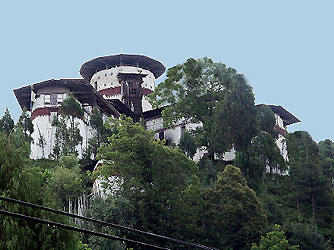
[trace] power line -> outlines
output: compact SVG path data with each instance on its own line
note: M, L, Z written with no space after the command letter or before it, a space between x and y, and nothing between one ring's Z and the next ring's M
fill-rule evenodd
M197 248L208 250L213 250L217 248L213 248L198 244L189 242L157 234L140 230L112 223L99 220L70 213L53 209L48 207L46 207L31 203L6 197L0 196L0 200L11 202L23 205L58 214L64 215L69 217L76 218L96 223L98 223L105 226L109 226L120 229L133 232L142 234L174 242L180 244L182 244L190 246Z
M4 214L5 215L22 219L27 220L33 221L38 223L45 224L50 226L54 226L79 232L84 233L85 233L97 236L110 239L115 240L132 243L135 244L156 249L169 250L171 250L169 248L165 248L138 241L123 238L116 236L111 235L98 232L80 228L68 225L42 219L25 215L20 214L7 211L3 210L0 210L0 214Z

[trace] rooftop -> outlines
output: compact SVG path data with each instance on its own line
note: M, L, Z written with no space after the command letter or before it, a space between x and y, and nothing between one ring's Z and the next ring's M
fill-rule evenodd
M92 105L96 105L104 112L110 115L119 116L119 114L115 108L111 104L111 103L106 100L89 84L83 79L51 79L49 80L43 81L32 85L28 85L14 90L13 91L22 109L25 108L29 111L31 111L31 92L37 93L38 89L47 87L52 86L60 86L69 88L70 91L76 98L80 103L87 103Z
M165 66L160 62L156 60L149 57L143 55L139 55L119 54L120 55L115 55L99 57L91 60L83 64L80 70L80 73L85 80L90 81L93 75L97 72L119 66L130 66L139 67L148 70L153 73L153 74L156 79L162 75L165 71Z

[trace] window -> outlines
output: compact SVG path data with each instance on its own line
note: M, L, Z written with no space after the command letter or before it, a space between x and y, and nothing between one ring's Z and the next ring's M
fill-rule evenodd
M128 81L127 84L128 84L129 92L130 95L136 95L137 93L137 88L136 84L137 86L136 82Z
M46 103L50 103L50 94L45 94L44 97L44 102Z
M64 93L59 93L55 94L44 94L44 102L45 104L49 104L56 105L60 103L66 98L66 94Z
M63 101L63 94L57 94L57 102L60 103Z
M159 132L159 140L162 140L160 141L164 140L165 136L163 131L161 132Z
M57 94L51 94L50 97L50 104L55 105L57 104Z

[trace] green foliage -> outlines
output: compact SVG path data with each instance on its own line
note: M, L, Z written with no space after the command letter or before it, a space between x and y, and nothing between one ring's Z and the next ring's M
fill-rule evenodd
M181 136L180 139L178 146L185 154L191 158L195 155L197 149L196 140L193 135L186 131L184 131Z
M45 158L45 150L46 142L45 138L41 133L39 127L38 129L39 134L38 141L36 143L38 147L40 147L42 150L42 158ZM57 155L59 154L57 153L56 153ZM57 157L58 159L58 156Z
M258 192L264 189L265 182L268 175L272 178L276 178L287 170L287 165L282 156L276 144L275 140L272 135L266 132L260 132L257 137L253 139L252 144L242 151L237 151L236 155L235 164L241 169L249 184L251 188L255 189Z
M334 158L334 144L331 140L327 139L323 141L320 141L318 144L319 151L321 155L322 156L326 158Z
M180 238L194 239L198 234L199 229L197 226L201 209L201 196L198 177L196 175L198 170L195 163L183 154L180 149L164 146L162 142L154 140L153 133L144 129L140 124L136 124L129 118L125 118L118 120L111 120L106 126L116 132L109 139L108 144L103 145L100 150L100 156L104 161L104 165L99 169L99 173L106 179L111 176L117 176L119 190L117 194L130 201L135 208L135 212L137 220L135 225L141 229Z
M86 149L85 156L86 160L88 160L92 158L90 157L96 158L98 152L98 148L100 147L102 143L106 143L108 138L112 134L111 131L105 128L102 115L99 109L95 107L94 106L92 113L90 117L90 125L94 132L94 133L93 137L89 139L88 143L88 147Z
M79 118L79 119L83 118L84 112L80 104L74 97L72 94L68 94L70 95L64 100L63 101L61 107L61 114L64 114L62 115L67 116L73 118Z
M59 117L55 117L52 122L52 126L56 128L54 145L52 155L53 158L58 159L62 155L78 155L76 148L78 145L82 143L82 137L80 133L80 129L78 128L78 124L76 121L77 118L82 119L84 112L80 104L73 96L74 95L69 95L62 103L61 110L61 114Z
M50 192L45 192L43 186L45 183L45 176L40 167L33 165L33 163L28 157L24 149L17 147L18 143L14 141L16 137L11 138L0 132L0 194L9 197L41 205L51 206L50 201L54 200L54 195ZM0 216L0 249L9 250L42 249L59 249L63 250L68 249L77 249L78 241L77 234L66 230L50 227L46 225L37 224L26 221L4 216ZM26 207L4 202L0 202L0 208L6 210L31 216L46 219L50 219L59 222L64 222L64 219L57 215L50 215L44 212Z
M48 177L46 187L52 193L57 197L59 207L67 207L68 201L71 198L75 198L84 192L83 183L82 177L80 171L80 166L76 157L72 155L73 156L62 156L59 160L59 164L53 169L48 171Z
M331 140L327 139L323 141L320 141L318 144L321 162L321 166L323 173L331 184L332 189L334 192L334 144Z
M14 127L14 121L11 116L8 108L6 107L5 113L4 114L0 120L0 131L4 132L5 134L9 135L9 134L12 130Z
M206 188L207 187L212 186L212 185L217 179L217 175L218 173L222 168L218 163L217 161L212 161L207 155L203 157L202 157L198 163L199 171L198 177L199 176L202 187Z
M15 130L21 130L24 136L24 140L30 143L32 140L31 134L34 132L34 128L32 122L32 121L26 109L24 108L15 127Z
M273 136L275 136L274 127L276 123L275 116L273 112L269 106L265 105L260 105L258 106L257 107L257 117L260 127L261 131L266 132L272 135Z
M328 247L325 240L323 236L318 230L317 226L313 224L305 223L291 222L287 224L286 223L283 228L286 233L288 239L291 244L295 245L299 245L300 249L307 250L324 250Z
M294 200L294 205L297 215L307 219L311 219L313 223L316 223L321 230L329 230L331 227L329 222L333 220L333 194L328 180L323 174L321 167L318 147L309 134L303 131L297 131L292 134L288 134L287 138L290 163L290 176L289 180L290 190L290 199Z
M227 165L223 171L218 173L218 180L213 186L206 191L205 199L204 222L207 238L212 245L219 248L230 249L228 248L239 249L249 249L252 242L258 241L266 223L266 218L263 211L262 206L254 191L247 186L246 180L242 175L240 169L231 165Z
M270 232L266 234L266 237L261 237L260 243L259 245L253 244L251 250L295 250L299 249L298 245L295 245L291 246L286 238L283 231L281 231L281 226L280 226L276 224L273 231Z
M239 148L248 145L250 141L255 135L257 125L256 120L256 111L254 105L254 97L251 88L241 74L237 74L236 70L232 69L221 63L215 63L209 58L195 59L189 58L186 63L170 68L167 73L167 79L158 85L153 94L148 97L155 107L167 104L171 104L162 111L165 126L171 125L181 119L200 124L193 132L197 138L197 147L205 147L208 151L211 158L213 159L214 153L224 153L233 147L233 145Z
M127 200L121 197L117 196L107 196L105 200L99 197L96 197L92 200L90 208L86 211L86 215L92 218L108 222L122 225L131 227L135 221L134 206ZM107 250L111 249L118 250L125 249L125 244L121 242L113 240L106 239L94 236L89 236L87 240L88 244L92 249L97 250ZM105 227L95 223L89 224L89 229L92 230L114 235L121 236L123 235L117 230L110 227Z
M213 145L215 152L224 153L233 147L238 151L241 151L245 149L250 145L251 141L258 133L258 127L256 113L256 109L254 103L254 96L252 91L252 87L248 85L245 79L242 75L237 75L231 80L229 88L225 92L223 100L217 105L217 109L215 110L213 128L211 142Z

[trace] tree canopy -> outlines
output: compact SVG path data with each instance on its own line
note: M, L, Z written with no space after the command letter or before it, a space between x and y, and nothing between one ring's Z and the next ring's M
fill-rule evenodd
M231 165L227 165L223 171L218 173L218 180L206 192L205 210L204 221L208 239L210 239L210 243L219 248L231 249L248 249L252 243L258 241L265 226L266 220L262 206L254 191L248 187L246 180L242 175L240 169Z
M243 75L237 73L235 69L231 68L227 68L225 64L213 62L210 58L194 59L190 58L184 64L178 65L168 69L166 80L158 85L154 92L148 97L155 107L169 104L162 112L165 126L168 126L183 118L186 121L200 124L194 132L198 141L197 147L205 147L212 159L215 153L224 153L233 147L240 149L246 147L257 133L256 112L254 104L254 96L251 88L247 83Z

